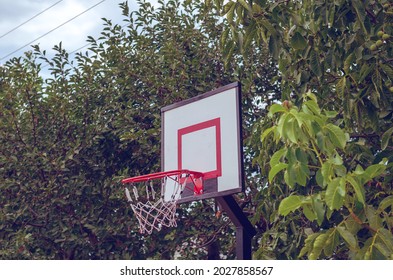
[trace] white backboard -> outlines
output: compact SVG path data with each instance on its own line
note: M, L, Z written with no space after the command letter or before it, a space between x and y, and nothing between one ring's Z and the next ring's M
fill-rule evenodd
M243 188L243 159L241 133L241 92L239 83L233 83L228 85L195 97L162 108L162 171L186 169L205 173L204 194L195 196L192 192L184 192L179 202L183 202L220 196L241 192Z

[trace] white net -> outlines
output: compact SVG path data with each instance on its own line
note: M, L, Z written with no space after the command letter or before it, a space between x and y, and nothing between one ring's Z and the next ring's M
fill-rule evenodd
M164 227L177 227L176 218L176 207L177 201L180 197L185 185L186 180L181 180L180 175L175 177L169 176L159 180L161 184L160 192L158 195L154 188L153 179L142 183L146 186L137 188L135 184L131 186L131 190L126 187L125 190L126 196L135 215L139 223L139 227L140 233L144 234L145 233L150 234L155 230L160 231ZM165 198L163 190L170 182L173 192L169 200Z

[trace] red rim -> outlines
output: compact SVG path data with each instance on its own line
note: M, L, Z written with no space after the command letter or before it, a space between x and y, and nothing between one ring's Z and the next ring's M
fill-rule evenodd
M203 178L204 174L205 173L183 169L179 170L165 171L161 172L153 173L145 175L142 175L121 180L122 183L134 183L152 180L154 179L158 179L170 176L174 176L176 175L178 176L182 174L191 175L195 178Z

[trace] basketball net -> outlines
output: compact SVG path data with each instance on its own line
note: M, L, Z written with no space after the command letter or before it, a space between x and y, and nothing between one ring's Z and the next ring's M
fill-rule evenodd
M168 227L177 227L176 218L176 208L177 200L179 199L184 188L187 180L180 180L180 178L168 176L159 180L161 183L161 194L157 194L154 188L153 180L145 181L144 193L138 193L138 189L135 184L131 185L130 190L127 186L125 189L125 193L129 203L139 223L139 230L143 235L144 233L151 234L155 230L160 231L163 226ZM164 192L163 190L170 181L173 183L173 193L167 201L163 196Z

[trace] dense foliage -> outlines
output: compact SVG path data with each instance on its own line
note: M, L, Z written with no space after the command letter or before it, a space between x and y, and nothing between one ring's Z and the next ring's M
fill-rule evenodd
M226 1L160 1L157 8L142 0L137 11L131 12L126 2L121 4L125 25L117 25L105 18L100 39L89 37L90 51L71 55L60 44L54 47L56 54L50 58L37 45L23 57L12 58L0 68L0 259L158 259L235 258L234 230L227 216L216 214L215 202L210 200L180 206L177 229L165 229L150 236L139 235L136 220L126 202L119 180L125 177L158 171L160 164L160 108L235 81L242 82L246 193L235 197L258 231L253 243L254 259L391 259L393 254L393 202L392 171L393 67L392 63L393 5L387 0L285 1L248 0Z
M261 239L255 258L276 258L391 259L393 255L392 172L393 160L392 131L393 109L393 67L392 63L393 7L390 1L358 0L323 1L205 1L209 5L214 4L223 13L230 24L222 36L227 43L223 53L230 58L232 50L240 49L245 57L254 45L266 45L279 69L279 74L272 81L280 84L283 97L269 108L269 117L261 119L261 123L255 129L254 140L260 151L260 156L254 160L262 167L262 179L268 187L260 193L267 196L259 202L256 218L263 216L269 218L269 229ZM277 199L278 205L269 201Z
M100 38L88 37L89 51L72 55L62 48L61 43L53 48L57 53L50 58L37 45L23 57L12 58L0 68L0 258L15 259L93 259L206 258L208 253L217 257L234 258L233 229L224 216L216 218L214 200L185 206L178 210L179 224L177 229L165 229L150 236L139 235L137 222L126 202L120 183L121 178L158 171L160 164L160 108L237 80L243 80L245 137L250 134L249 126L258 118L259 109L253 101L258 89L258 95L275 87L263 84L275 73L262 49L257 49L247 61L239 57L228 63L226 71L220 48L220 37L225 24L218 15L206 11L200 0L182 4L178 1L161 1L155 10L147 1L139 1L139 10L130 12L126 2L120 5L124 18L124 25L116 25L106 18Z

